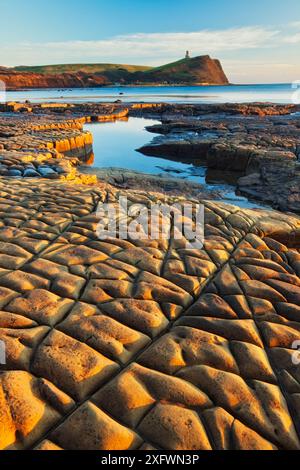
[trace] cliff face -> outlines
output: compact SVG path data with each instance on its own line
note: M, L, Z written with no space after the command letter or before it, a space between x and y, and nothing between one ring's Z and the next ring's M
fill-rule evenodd
M137 74L140 81L145 82L143 81L162 83L162 82L175 83L200 84L214 84L223 85L230 84L223 70L219 60L212 59L207 55L205 56L199 56L194 58L184 59L176 62L152 69L141 74Z
M159 67L140 70L135 66L113 66L113 64L94 64L94 66L85 64L41 67L36 67L37 71L30 71L33 67L20 67L13 69L0 68L0 79L6 83L7 89L46 88L71 88L96 87L113 84L117 82L124 84L153 84L164 83L172 85L176 84L195 85L213 84L218 85L227 85L229 82L223 70L220 62L207 55L184 59ZM64 73L60 73L63 69Z
M74 73L52 74L45 74L25 72L17 72L7 69L0 68L0 79L5 83L7 90L33 88L70 88L93 87L101 86L109 84L109 80L104 76L97 74L87 74L82 72Z

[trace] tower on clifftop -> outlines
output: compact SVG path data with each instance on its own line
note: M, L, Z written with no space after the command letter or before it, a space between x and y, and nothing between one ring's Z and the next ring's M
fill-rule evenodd
M190 59L190 55L188 49L186 52L185 59Z

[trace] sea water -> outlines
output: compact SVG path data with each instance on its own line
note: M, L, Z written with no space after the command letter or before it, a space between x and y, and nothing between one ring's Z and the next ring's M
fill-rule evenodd
M124 102L160 102L160 101L172 103L217 103L234 102L238 103L247 102L257 102L292 103L295 98L296 85L288 84L256 84L250 85L210 86L158 86L128 87L124 86L95 88L69 89L37 89L22 91L13 91L7 92L7 100L10 101L14 100L19 101L29 100L33 102L50 101L63 101L82 102L89 101L93 102L98 101L108 102L120 99Z

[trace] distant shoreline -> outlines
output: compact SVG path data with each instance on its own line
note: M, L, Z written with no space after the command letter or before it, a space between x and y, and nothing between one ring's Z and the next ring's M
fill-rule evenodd
M227 84L211 84L207 83L203 84L169 84L146 83L142 84L129 84L105 85L89 87L84 86L80 87L68 87L64 88L50 87L16 88L7 88L7 91L12 91L16 92L40 90L59 90L64 91L86 89L84 90L93 89L100 89L121 88L141 88L154 87L158 88L169 87L183 87L181 88L190 87L217 87L224 86L228 87L233 86L239 86L239 84L235 84L231 83Z
M7 88L6 91L9 92L23 92L27 91L48 90L64 91L83 90L95 90L112 89L133 88L131 89L140 88L147 88L149 87L161 89L162 88L196 88L207 87L211 88L218 87L224 87L228 88L233 87L266 86L287 86L292 85L292 83L286 82L278 83L242 83L215 84L159 84L155 83L143 84L127 84L107 85L88 87L83 86L81 87L67 87L63 88L57 87L45 87Z
M183 86L185 85L173 86L162 85L158 86L111 86L71 88L31 88L12 90L8 90L6 96L2 101L11 102L40 102L44 101L49 102L70 102L74 101L78 102L83 101L122 103L148 103L159 102L189 104L204 103L208 104L231 103L262 103L267 102L276 104L286 104L293 103L294 95L295 91L289 83L284 84L252 84L196 86Z

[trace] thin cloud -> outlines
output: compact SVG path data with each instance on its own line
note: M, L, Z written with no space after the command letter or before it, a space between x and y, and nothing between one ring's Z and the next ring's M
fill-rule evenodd
M274 39L279 35L280 31L268 28L255 27L234 28L223 30L205 30L193 32L163 33L140 33L128 35L116 36L105 40L85 41L78 40L74 41L39 43L23 43L16 46L6 46L1 49L0 62L7 63L11 60L16 64L37 64L44 63L46 58L47 63L94 61L118 61L127 62L133 60L137 63L155 65L167 60L177 59L188 49L192 51L192 55L210 54L266 47L273 47Z
M132 63L146 65L159 65L176 60L184 55L185 50L190 50L193 56L207 54L220 59L225 70L231 82L239 83L270 82L290 82L300 77L300 67L293 57L295 53L295 44L300 43L300 34L296 23L292 29L287 24L276 28L258 26L217 30L206 30L191 32L163 33L154 33L150 34L140 33L112 37L107 39L90 41L79 40L62 42L32 43L24 42L18 45L6 44L0 50L0 64L15 65L39 65L43 64L91 62ZM257 53L257 60L252 59Z
M284 44L292 45L299 44L300 42L300 21L295 21L288 24L288 26L287 31L285 31L285 35L283 36L282 41ZM291 29L295 31L290 31Z
M290 63L286 61L277 61L274 59L269 61L247 60L227 60L229 59L221 61L228 75L233 83L290 83L296 80L300 77L300 65L294 63Z
M283 41L284 43L292 45L299 44L300 44L300 32L293 35L287 36L283 39ZM300 25L299 26L300 28Z

